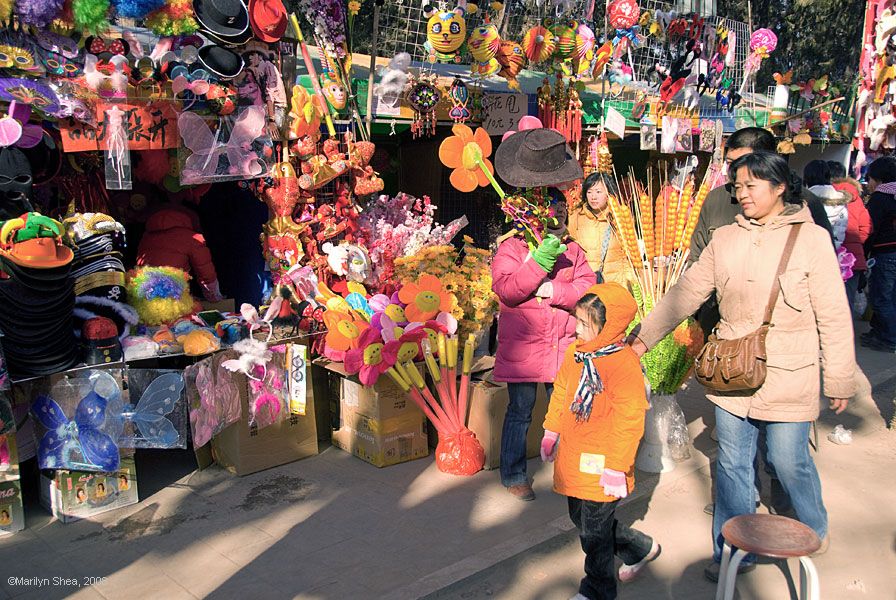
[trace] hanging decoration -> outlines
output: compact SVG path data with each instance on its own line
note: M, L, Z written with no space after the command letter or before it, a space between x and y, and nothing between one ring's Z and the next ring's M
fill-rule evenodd
M427 18L426 40L424 47L428 55L428 61L432 63L439 62L445 63L450 62L459 63L461 55L464 51L464 46L467 35L467 30L465 17L466 11L466 0L461 0L453 11L441 11L432 5L427 3L423 8L423 16Z
M408 103L414 112L414 117L411 127L413 138L435 135L436 123L435 109L443 96L437 85L437 76L432 73L421 73L411 76L408 90L406 97Z
M448 96L453 105L449 112L449 117L456 123L464 123L470 119L471 113L468 107L470 100L469 90L459 76L456 76L448 92Z
M530 63L535 64L547 61L554 53L557 43L555 37L552 32L542 25L538 25L528 30L523 39L522 46L525 54Z
M545 127L555 129L564 135L569 143L578 143L581 139L581 126L583 114L583 107L578 91L573 83L565 84L562 75L558 71L553 88L547 78L543 79L543 84L538 90L537 98L539 114L539 118Z
M502 66L498 74L506 79L508 83L508 87L513 90L519 90L520 86L517 77L520 71L525 68L527 59L522 45L514 41L502 40L496 56L497 61Z
M742 95L745 91L747 86L754 78L760 67L762 60L768 58L770 53L774 51L777 46L777 35L771 30L764 27L753 32L750 38L750 54L744 64L744 75L739 92Z
M476 77L483 78L496 74L502 67L496 58L501 42L499 31L494 24L486 22L473 30L468 41L468 46L473 59L470 72Z

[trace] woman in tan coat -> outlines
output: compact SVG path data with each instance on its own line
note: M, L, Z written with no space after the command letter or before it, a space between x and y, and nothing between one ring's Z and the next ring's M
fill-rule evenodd
M626 287L631 274L631 267L620 242L609 221L608 195L618 196L618 191L613 181L601 174L593 173L586 178L582 187L581 201L569 211L568 229L571 236L584 250L590 267L598 276L598 282L614 281Z
M740 158L731 165L735 195L743 210L735 223L718 229L699 259L645 319L632 347L639 353L647 351L716 292L722 317L716 331L719 339L737 339L760 327L773 285L781 285L767 339L767 376L763 385L752 392L710 392L707 397L714 403L719 445L713 526L714 560L704 571L708 579L717 579L722 546L721 525L734 516L754 512L754 465L759 429L766 431L768 459L791 500L798 519L812 528L823 541L823 549L828 545L828 524L817 471L808 449L809 425L819 415L819 348L824 369L824 392L837 414L843 411L855 390L855 362L851 319L837 261L827 232L813 223L810 211L801 203L788 203L789 170L783 157L761 151ZM775 282L774 277L792 226L802 224L784 274ZM750 570L755 566L747 563L740 570Z

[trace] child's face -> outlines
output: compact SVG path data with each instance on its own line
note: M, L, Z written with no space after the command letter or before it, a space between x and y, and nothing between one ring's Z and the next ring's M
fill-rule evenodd
M595 338L600 332L601 328L594 323L590 315L589 311L583 308L576 308L575 312L576 322L576 329L575 331L578 341L586 342Z

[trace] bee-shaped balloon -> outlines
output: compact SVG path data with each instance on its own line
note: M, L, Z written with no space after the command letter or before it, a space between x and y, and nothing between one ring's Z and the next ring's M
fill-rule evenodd
M491 23L483 23L471 32L468 44L473 60L471 71L474 76L485 78L498 72L501 66L496 59L501 43L500 35L496 26Z
M440 11L428 4L423 7L423 14L427 19L427 40L424 45L430 62L460 62L460 56L466 37L467 31L465 19L466 5L466 0L462 0L453 11Z

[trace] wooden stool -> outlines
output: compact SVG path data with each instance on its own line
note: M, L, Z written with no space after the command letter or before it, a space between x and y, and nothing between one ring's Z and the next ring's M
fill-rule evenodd
M733 600L738 568L746 555L751 554L779 559L798 558L800 562L800 600L820 600L820 594L817 570L809 556L820 548L821 542L814 530L800 522L783 516L763 514L747 514L731 518L723 525L722 532L724 544L715 600Z

